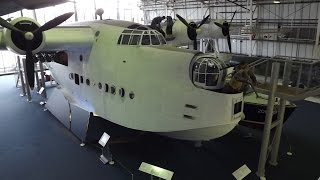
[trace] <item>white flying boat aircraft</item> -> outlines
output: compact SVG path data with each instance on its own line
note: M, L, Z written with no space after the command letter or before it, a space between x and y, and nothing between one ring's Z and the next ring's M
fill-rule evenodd
M226 76L226 63L211 54L205 54L198 51L182 49L167 45L163 36L158 32L143 25L130 22L115 20L105 20L75 23L71 25L55 27L71 17L73 13L67 13L52 20L41 26L33 19L23 17L15 19L9 23L0 18L0 25L4 27L0 32L0 49L14 52L21 55L26 55L26 64L28 80L30 87L34 87L34 60L47 61L50 69L63 94L69 102L114 123L128 128L145 131L154 132L174 138L188 140L208 140L220 137L231 131L243 117L243 93L233 94L226 94L219 92L224 84Z

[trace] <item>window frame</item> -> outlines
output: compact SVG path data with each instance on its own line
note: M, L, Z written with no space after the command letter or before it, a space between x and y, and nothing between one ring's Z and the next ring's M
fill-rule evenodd
M165 39L162 35L162 34L154 30L150 30L130 29L124 29L120 36L119 36L117 44L120 45L139 46L157 46L166 45L167 43ZM149 40L148 43L143 43L143 41L147 35ZM136 43L133 43L133 39L134 40L136 36L140 36L139 37ZM129 40L126 40L126 43L123 42L124 39L128 37L129 35Z

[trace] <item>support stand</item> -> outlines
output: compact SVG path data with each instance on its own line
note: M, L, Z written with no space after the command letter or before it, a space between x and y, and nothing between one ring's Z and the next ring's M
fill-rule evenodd
M28 102L32 102L31 94L29 86L28 79L26 72L27 72L26 69L26 59L24 58L22 58L23 64L23 70L25 71L23 71L25 75L26 79L25 77L25 84L26 84L25 86L27 94L27 98Z
M284 115L285 113L286 99L282 98L281 97L277 118L278 125L276 127L276 131L274 137L274 141L272 146L271 155L271 159L269 162L271 165L276 166L277 166L278 162L277 163L279 149L281 138L281 137L283 126ZM291 75L291 69L292 63L290 62L286 62L284 67L283 78L283 85L284 87L288 87L290 75Z
M21 56L17 56L18 71L18 81L20 77L22 92L21 96L23 96L27 95L27 98L28 102L32 102L31 91L29 87L29 85L26 70L26 59L23 57L22 59ZM39 69L35 69L35 80L37 88L37 92L42 95L46 100L47 98L46 89L45 85L44 72L43 61L42 63L39 59ZM40 72L41 78L41 82L40 84L39 74L38 74ZM45 99L44 102L45 104ZM22 64L21 62L22 60Z
M46 98L47 98L46 88L45 81L46 81L45 78L44 73L45 75L43 64L43 62L39 61L40 74L41 78L41 87L44 88L42 92L43 97Z
M112 154L110 148L109 143L107 143L106 146L105 146L101 149L102 151L100 157L100 161L104 164L109 163L111 165L115 164L114 163L114 162L112 158Z
M267 158L269 144L270 134L272 128L271 126L273 113L275 98L275 93L277 89L278 77L280 65L280 63L273 63L272 66L270 86L270 90L266 115L264 127L262 142L259 161L258 170L256 174L260 177L264 177L265 175L265 166Z
M40 79L39 81L39 77L38 72L35 72L36 83L37 91L38 92L39 92L41 87L39 83Z
M17 56L17 61L19 73L19 76L17 77L20 77L21 85L22 92L21 96L25 96L26 94L25 83L23 74L23 70L21 64L21 60L19 56Z

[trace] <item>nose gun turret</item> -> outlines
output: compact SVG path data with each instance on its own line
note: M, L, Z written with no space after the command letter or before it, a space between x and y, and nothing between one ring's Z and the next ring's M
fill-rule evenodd
M227 65L221 60L213 55L209 54L203 54L195 56L191 62L189 70L190 78L195 86L199 87L200 88L211 90L218 90L222 88L223 88L225 81L227 73L226 69Z

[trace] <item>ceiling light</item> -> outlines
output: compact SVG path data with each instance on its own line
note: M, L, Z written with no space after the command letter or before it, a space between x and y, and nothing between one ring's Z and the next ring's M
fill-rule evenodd
M273 3L278 4L280 3L280 0L274 0Z

